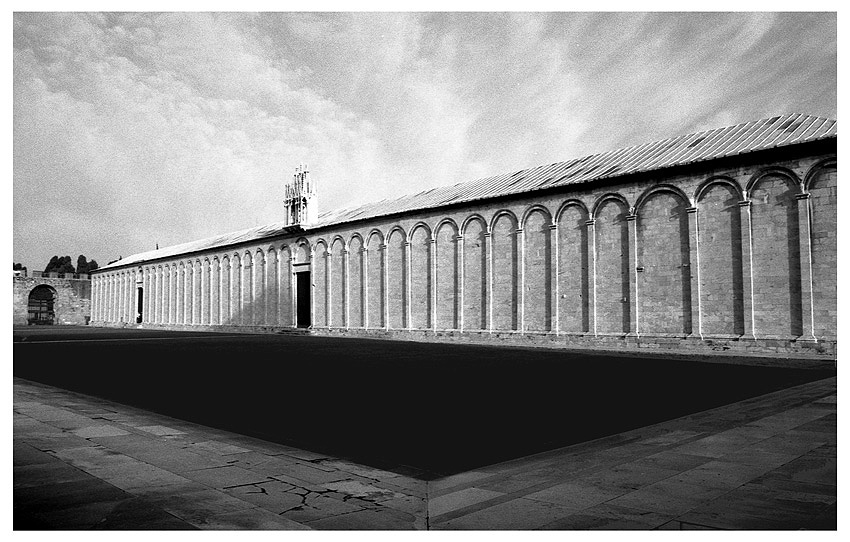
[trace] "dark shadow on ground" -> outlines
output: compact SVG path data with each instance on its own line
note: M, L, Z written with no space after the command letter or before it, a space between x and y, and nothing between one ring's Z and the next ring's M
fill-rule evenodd
M629 430L836 374L834 370L773 368L675 360L567 353L557 351L306 336L201 334L152 331L55 328L51 331L15 329L14 375L203 424L324 453L428 479Z

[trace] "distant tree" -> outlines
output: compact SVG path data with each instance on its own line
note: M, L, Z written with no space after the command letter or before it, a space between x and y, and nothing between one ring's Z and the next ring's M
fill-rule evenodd
M43 272L48 273L52 272L59 273L65 273L72 274L75 272L75 268L71 261L71 256L65 256L61 257L53 256Z
M23 270L26 268L21 265L23 264L18 263L13 263L13 270Z
M87 261L86 257L84 255L80 255L77 261L76 274L89 274L99 268L96 260Z

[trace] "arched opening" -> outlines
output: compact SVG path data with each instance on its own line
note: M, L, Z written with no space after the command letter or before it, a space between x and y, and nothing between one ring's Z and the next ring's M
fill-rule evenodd
M30 293L28 299L28 324L45 325L53 325L55 322L55 308L56 292L54 288L46 285L38 285Z

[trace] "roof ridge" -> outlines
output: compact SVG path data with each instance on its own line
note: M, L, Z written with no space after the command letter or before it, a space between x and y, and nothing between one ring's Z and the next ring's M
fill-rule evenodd
M833 137L837 137L837 121L831 118L797 113L788 113L783 115L685 134L584 156L437 187L353 206L333 209L320 213L317 224L305 225L305 229L313 229L411 211L420 211L454 203L461 203L587 182L666 168ZM228 245L271 237L284 232L285 222L275 222L136 254L105 266L102 270Z

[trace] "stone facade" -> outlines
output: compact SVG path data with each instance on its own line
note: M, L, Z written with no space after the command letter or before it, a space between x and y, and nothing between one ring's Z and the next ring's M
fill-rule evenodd
M36 272L29 276L13 276L13 325L28 325L28 307L30 294L37 286L45 286L51 288L54 293L53 311L54 315L53 324L76 325L88 325L91 314L91 288L92 282L88 275L63 275L56 273L48 273L44 274Z
M310 324L315 332L439 340L474 340L570 347L655 348L835 354L836 335L836 235L837 195L836 142L834 138L610 179L344 223L127 266L116 266L95 274L93 321L106 325L140 322L144 326L205 329L279 330L297 326L297 272L311 271ZM145 292L139 305L138 289Z

